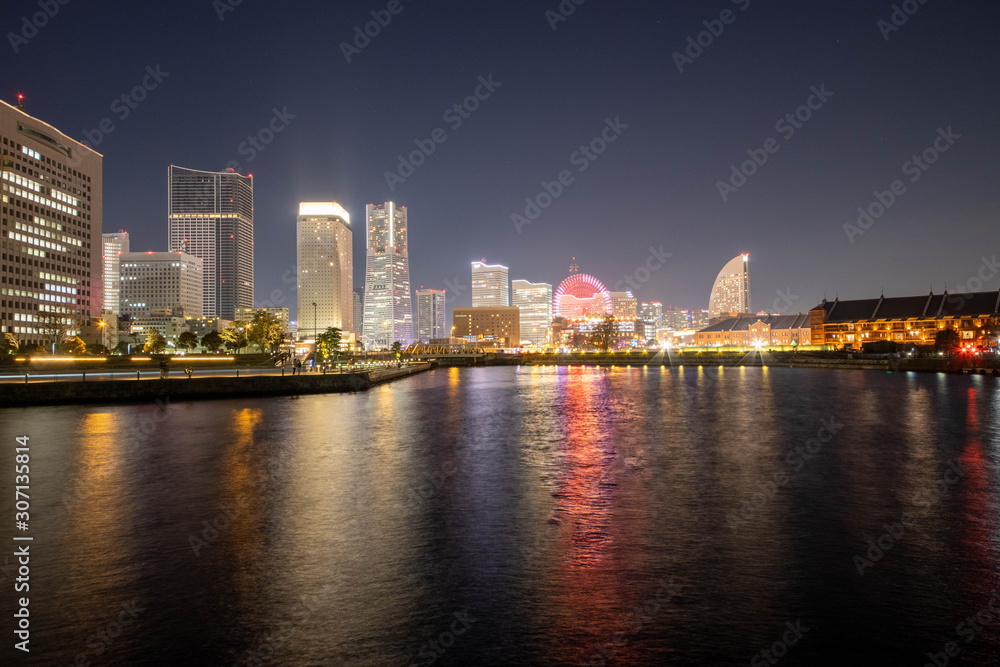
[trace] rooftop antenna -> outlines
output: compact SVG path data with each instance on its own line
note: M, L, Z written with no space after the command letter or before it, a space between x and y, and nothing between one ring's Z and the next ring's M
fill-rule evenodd
M574 257L573 256L569 269L569 273L575 273L579 271L579 268L576 262L576 258Z
M18 93L17 98L18 101L17 108L21 111L25 110L24 109L23 105L24 95L20 93Z

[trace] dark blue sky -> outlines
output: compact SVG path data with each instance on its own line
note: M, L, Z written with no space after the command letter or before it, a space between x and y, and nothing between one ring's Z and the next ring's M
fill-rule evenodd
M295 265L294 223L299 200L338 200L349 210L355 230L355 285L363 284L364 204L392 199L409 207L412 286L464 288L452 305L469 304L469 261L483 258L511 266L511 278L559 283L572 256L610 287L646 264L650 246L673 255L636 290L637 297L689 308L706 308L712 281L723 263L742 251L750 252L754 309L805 311L822 298L913 294L966 284L978 271L984 290L1000 289L1000 268L980 269L997 251L1000 78L1000 9L995 2L927 2L886 40L877 22L891 19L894 2L718 0L713 2L585 2L553 31L545 14L560 2L456 3L401 0L402 11L348 63L339 47L389 2L269 2L244 0L220 19L212 0L149 3L71 0L15 53L9 33L22 31L22 17L39 11L37 1L9 0L0 14L0 96L11 102L23 90L29 112L80 139L107 117L116 128L96 146L104 159L104 230L128 229L136 251L166 247L166 166L221 169L234 159L255 176L256 292L260 302L279 289L294 311L294 293L281 277ZM392 193L383 174L439 127L448 139ZM510 218L565 168L574 180L534 222L517 232ZM725 202L716 185L770 137L779 149ZM906 191L851 244L844 227L898 178ZM672 56L728 8L733 22L680 73ZM581 174L572 153L599 136L606 118L617 118L629 127ZM455 130L441 116L491 75L501 85ZM961 136L913 183L903 164L933 145L941 127ZM270 122L275 108L296 116L251 162L238 147ZM147 66L169 73L123 121L113 100L143 82ZM807 102L814 86L833 93L792 136L775 122Z

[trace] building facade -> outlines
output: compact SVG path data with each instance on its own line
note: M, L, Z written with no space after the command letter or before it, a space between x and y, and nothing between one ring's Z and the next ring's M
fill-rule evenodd
M60 328L68 335L76 335L80 324L100 315L104 306L102 294L102 156L48 124L25 113L22 109L0 101L0 136L2 155L0 166L0 186L2 194L0 227L0 333L12 333L21 344L42 345L55 342Z
M366 208L366 262L363 329L364 343L367 348L388 348L397 340L405 346L413 341L413 323L408 254L408 232L407 209L392 202L387 202L381 205L369 204Z
M702 329L695 334L693 344L699 346L765 347L811 345L810 315L801 313L796 315L745 316L726 319Z
M130 252L120 256L121 288L121 313L134 319L148 317L165 311L183 316L200 317L204 315L203 286L203 260L182 252Z
M471 262L472 307L506 307L511 305L510 301L509 268L502 265L489 265L484 262Z
M289 309L284 307L255 307L251 308L238 308L235 313L235 320L239 321L248 322L252 321L256 312L263 312L267 313L276 319L282 325L284 333L288 333L290 329L290 316Z
M812 344L860 349L863 344L884 341L906 344L928 346L934 345L938 331L949 329L957 331L960 342L972 345L984 345L1000 325L1000 291L962 294L949 294L903 297L824 301L809 312Z
M545 283L534 283L523 280L514 280L512 284L513 300L513 305L519 309L520 329L520 343L528 342L537 347L545 346L550 341L550 332L553 316L552 306L553 294L553 285Z
M611 292L612 309L611 313L615 318L628 319L635 319L638 315L638 302L631 292L628 291L624 292Z
M354 332L353 259L353 234L348 213L337 202L300 202L296 229L297 267L297 309L299 321L305 325L304 330L323 332L332 326L346 332Z
M103 311L120 314L120 255L130 252L128 231L120 230L115 233L107 233L102 235L103 299Z
M519 308L510 306L504 307L458 307L453 310L454 330L454 337L473 342L505 348L519 347L520 331Z
M418 289L416 293L416 342L427 343L433 339L439 339L448 335L446 328L446 290Z
M708 310L710 318L717 318L724 313L749 313L751 307L749 274L748 270L749 254L741 254L727 263L719 273L712 288Z
M359 340L362 337L363 327L363 316L364 312L363 297L363 288L353 290L352 296L353 304L353 314L354 332Z
M240 175L231 169L221 172L200 171L171 165L168 169L168 250L187 253L203 260L204 300L204 314L233 320L236 307L253 307L254 287L254 258L253 177Z

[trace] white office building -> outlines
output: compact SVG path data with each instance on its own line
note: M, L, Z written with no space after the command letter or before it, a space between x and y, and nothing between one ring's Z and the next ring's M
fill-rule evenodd
M553 288L551 284L543 283L535 283L524 280L514 280L512 284L513 296L513 305L519 307L520 327L520 342L528 342L539 347L545 345L548 341L548 335L553 317Z
M448 336L446 329L446 290L418 289L416 293L416 328L417 332L416 341L428 344L430 340L444 338Z
M180 252L131 252L120 255L121 291L120 309L122 315L127 315L134 319L150 317L167 312L180 316L200 317L204 315L203 295L204 285L202 259Z
M102 235L102 243L103 289L102 293L103 303L103 311L120 314L120 255L130 252L128 231L120 230L115 233L106 233Z
M472 282L472 307L507 307L511 305L510 300L509 268L502 265L489 265L484 262L472 262L471 266Z

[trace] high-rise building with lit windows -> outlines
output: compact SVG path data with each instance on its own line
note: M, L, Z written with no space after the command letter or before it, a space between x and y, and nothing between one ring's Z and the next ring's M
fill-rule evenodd
M741 254L730 261L725 265L718 275L713 286L708 309L710 318L716 318L725 313L741 314L750 313L750 286L748 268L749 254Z
M359 341L362 335L364 311L363 292L363 288L356 288L353 292L353 302L354 332Z
M363 333L363 341L367 348L387 348L397 341L405 345L413 341L413 319L409 273L407 208L391 202L380 205L369 204L366 208L366 260Z
M520 342L528 341L536 346L544 346L548 341L548 334L552 321L553 285L545 283L535 283L524 280L513 280L512 285L513 305L519 308Z
M612 309L611 313L615 318L636 319L638 312L637 300L629 290L625 292L610 292L612 304Z
M419 289L415 291L416 305L415 314L416 342L427 343L431 340L443 338L448 336L446 329L446 290Z
M472 280L472 307L505 307L510 306L509 268L502 265L489 265L484 262L472 262L471 266Z
M304 332L322 332L331 326L346 332L354 332L353 259L353 235L348 212L337 202L301 202L297 222L297 296L298 318Z
M201 171L170 165L168 171L168 250L188 253L204 260L204 299L206 315L232 320L237 307L253 307L254 285L254 257L253 176L244 176L231 169L220 172Z
M163 315L187 316L197 318L203 316L203 260L183 252L131 252L120 255L121 289L120 305L121 314L130 316L133 320L145 317Z
M43 320L64 324L64 335L75 335L82 320L100 316L103 307L102 288L102 155L44 122L24 112L22 108L0 101L0 151L0 193L2 197L0 225L0 334L11 332L21 344L46 345L53 342L52 326Z
M120 255L130 252L128 232L121 230L115 233L106 233L102 235L102 251L103 285L102 295L104 311L120 315Z

